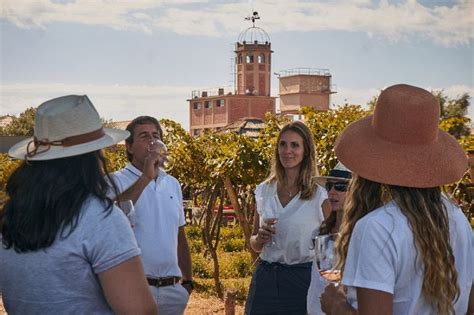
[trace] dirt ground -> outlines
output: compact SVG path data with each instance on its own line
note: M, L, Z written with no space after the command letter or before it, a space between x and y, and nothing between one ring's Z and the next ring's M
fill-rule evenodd
M220 314L225 314L224 309L224 302L215 297L210 297L205 295L197 294L192 293L191 297L184 315L197 315ZM236 304L235 315L242 315L244 309L242 305Z
M214 297L210 297L200 294L192 294L186 310L184 315L197 315L220 314L224 314L224 303L220 300ZM236 310L235 315L243 315L243 306L239 305L236 305ZM0 295L0 315L4 315L6 314Z

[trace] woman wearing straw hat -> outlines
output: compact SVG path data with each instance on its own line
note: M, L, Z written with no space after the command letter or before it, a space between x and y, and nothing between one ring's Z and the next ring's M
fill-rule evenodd
M311 131L301 122L297 121L284 126L280 131L274 153L272 169L269 179L257 186L255 193L257 209L254 220L254 233L250 240L250 244L255 251L260 252L261 260L256 269L253 276L247 300L245 314L255 315L260 314L306 314L306 297L311 278L311 267L314 253L311 249L311 237L323 221L322 204L327 197L326 191L317 185L315 178L318 174L316 166L316 153Z
M137 245L129 223L120 209L116 208L107 196L109 187L103 176L108 176L105 165L105 160L100 150L123 140L130 134L126 131L103 128L98 113L87 97L71 95L49 100L38 107L35 120L34 138L25 140L13 146L9 151L10 157L25 160L13 173L8 180L6 190L9 197L0 220L0 226L2 245L0 249L0 286L6 311L13 314L111 314L115 313L134 314L156 314L156 306L146 283Z
M407 85L396 85L387 88L380 95L373 115L362 119L348 126L341 135L336 145L336 156L355 174L349 188L341 231L340 241L337 245L340 267L343 272L342 284L347 288L347 293L331 285L326 288L321 301L323 311L329 314L463 314L474 312L473 272L474 264L473 235L466 218L458 207L442 194L439 186L454 182L462 177L467 167L466 155L455 139L438 128L440 109L438 102L432 94L420 88Z

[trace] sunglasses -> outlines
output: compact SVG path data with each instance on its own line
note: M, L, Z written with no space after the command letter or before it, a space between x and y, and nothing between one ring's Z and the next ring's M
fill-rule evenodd
M348 183L338 182L335 183L331 182L326 182L325 187L328 193L334 186L334 189L339 192L346 192L348 187Z

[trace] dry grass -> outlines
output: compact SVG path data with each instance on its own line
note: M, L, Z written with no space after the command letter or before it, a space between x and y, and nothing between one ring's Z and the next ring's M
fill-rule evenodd
M185 315L197 315L220 314L225 314L224 307L224 302L217 298L218 297L209 296L202 294L197 293L193 293L188 303L185 313ZM243 305L236 304L235 315L242 315L244 310Z
M220 314L224 314L224 302L215 297L209 296L202 294L197 293L193 293L190 299L186 310L184 315L197 315ZM236 305L236 315L243 315L243 306L239 305ZM0 295L0 315L5 315L7 314L5 310Z

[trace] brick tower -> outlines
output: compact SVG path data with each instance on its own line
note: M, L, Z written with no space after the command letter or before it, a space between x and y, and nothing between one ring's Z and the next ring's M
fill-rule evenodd
M253 25L242 32L235 45L235 81L233 91L227 91L223 88L219 88L215 91L192 91L192 97L189 101L190 129L191 135L198 136L204 129L219 130L243 118L258 118L263 119L267 112L275 113L275 97L270 96L271 52L272 54L270 39L267 33L261 28L255 26L255 20L260 19L257 12L253 12L252 16L245 19L252 21Z

